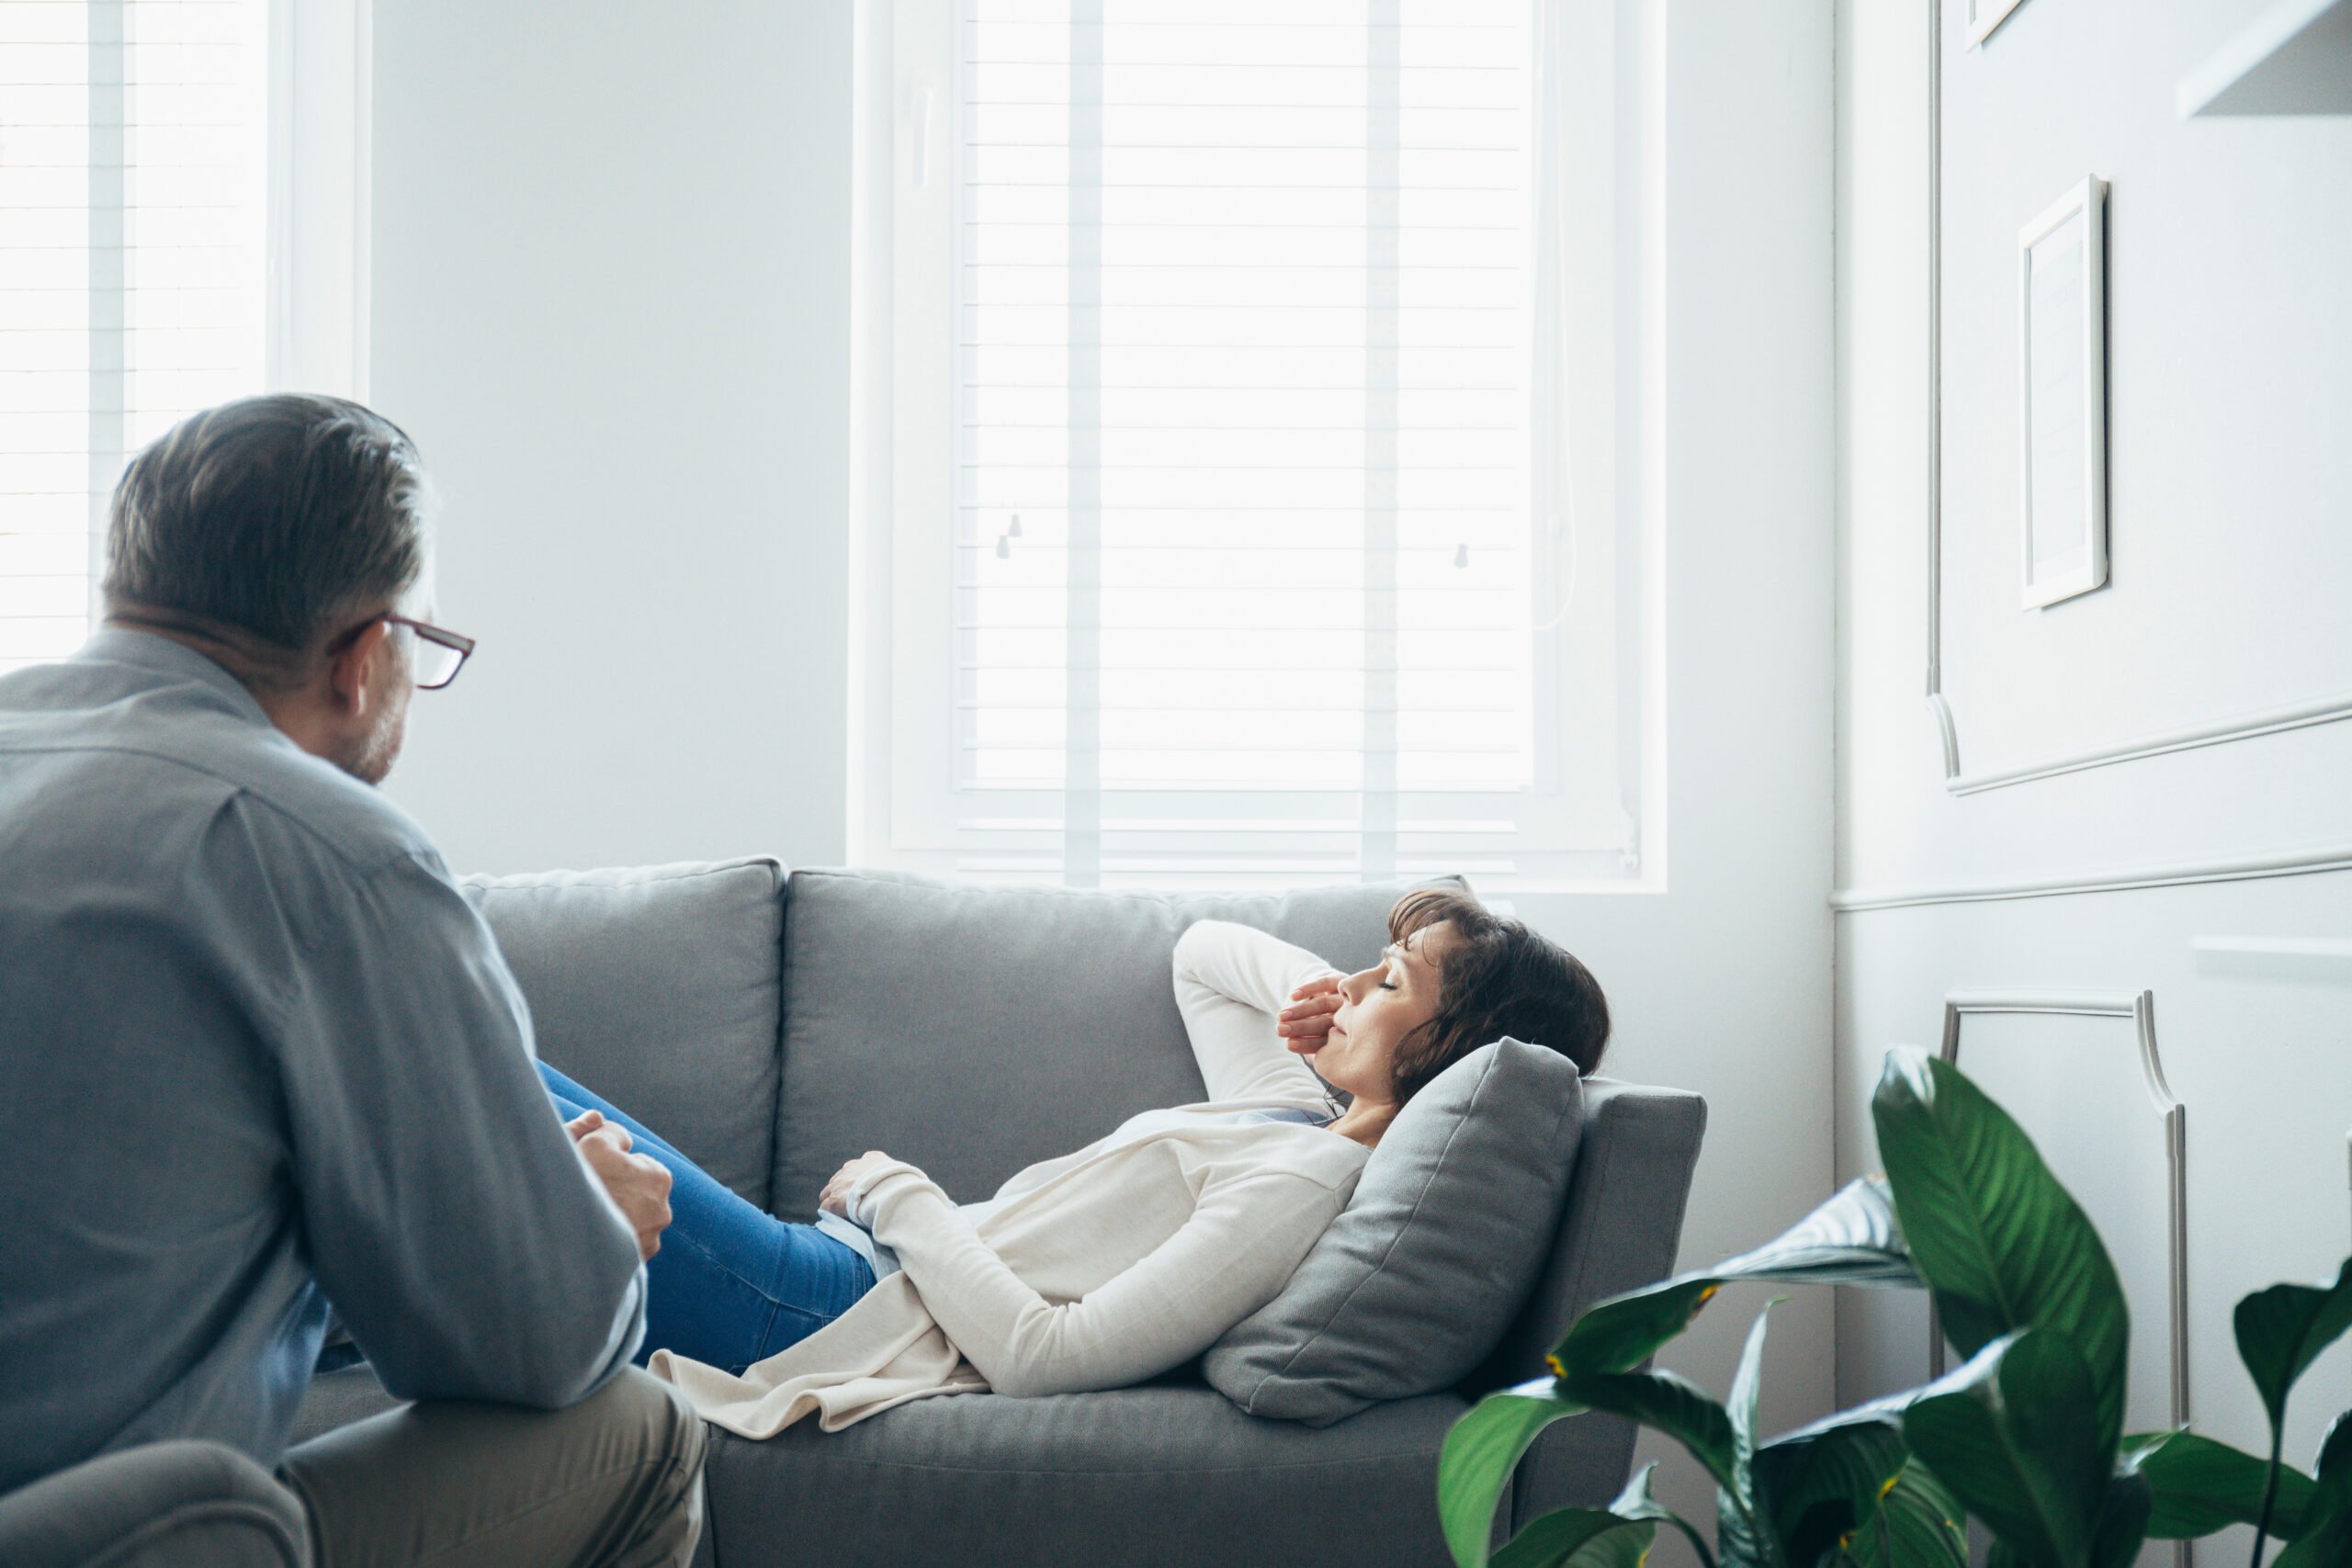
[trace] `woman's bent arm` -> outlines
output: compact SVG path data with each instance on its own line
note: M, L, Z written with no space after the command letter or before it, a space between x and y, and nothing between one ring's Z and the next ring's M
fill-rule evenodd
M1338 972L1318 956L1254 928L1221 921L1199 921L1186 930L1176 945L1173 961L1175 996L1212 1101L1279 1100L1313 1106L1324 1103L1323 1087L1301 1058L1286 1050L1276 1032L1276 1016L1300 984Z
M1345 1195L1296 1172L1271 1172L1243 1178L1205 1192L1191 1218L1154 1251L1078 1302L1052 1304L1017 1278L933 1183L912 1167L901 1167L875 1180L859 1201L860 1218L872 1215L876 1237L892 1247L930 1313L956 1347L1001 1394L1029 1396L1122 1387L1182 1365L1276 1295L1343 1203Z

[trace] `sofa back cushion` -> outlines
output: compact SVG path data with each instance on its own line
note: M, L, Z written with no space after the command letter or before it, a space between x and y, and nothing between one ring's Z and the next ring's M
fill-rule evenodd
M889 872L795 871L786 900L784 1080L777 1115L773 1211L788 1219L809 1219L821 1186L845 1160L873 1148L915 1162L960 1202L984 1198L1023 1166L1081 1147L1136 1111L1199 1100L1204 1092L1171 991L1174 941L1194 920L1215 919L1256 925L1348 969L1368 966L1385 942L1386 913L1408 883L1321 888L1278 896L1164 894L975 886Z
M1249 1414L1328 1425L1377 1402L1434 1393L1460 1382L1491 1351L1528 1296L1551 1248L1583 1127L1579 1077L1572 1061L1554 1050L1507 1038L1471 1052L1437 1077L1402 1109L1368 1161L1350 1204L1321 1237L1281 1294L1213 1345L1203 1361L1206 1380Z
M545 1059L668 1140L737 1192L763 1207L769 1201L776 1103L782 865L769 858L629 869L463 879L467 893L492 928L530 1007L539 1051Z

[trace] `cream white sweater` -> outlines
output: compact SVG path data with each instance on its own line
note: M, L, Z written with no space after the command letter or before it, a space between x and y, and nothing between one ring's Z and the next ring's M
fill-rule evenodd
M830 1325L738 1376L662 1351L651 1357L652 1371L678 1385L707 1420L747 1437L769 1437L813 1412L829 1432L918 1396L989 1391L1023 1396L1125 1386L1184 1363L1277 1293L1351 1195L1369 1152L1354 1140L1297 1122L1238 1122L1239 1111L1326 1106L1318 1081L1276 1036L1273 1018L1301 982L1334 971L1314 955L1249 927L1205 921L1188 929L1175 948L1174 991L1210 1097L1207 1103L1140 1114L1095 1145L1020 1171L988 1201L959 1208L915 1166L896 1161L866 1176L852 1196L853 1213L902 1265Z

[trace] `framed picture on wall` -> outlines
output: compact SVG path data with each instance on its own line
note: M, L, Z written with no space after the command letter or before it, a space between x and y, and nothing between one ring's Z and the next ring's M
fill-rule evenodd
M1971 46L1980 45L2022 4L2024 0L1965 0L1968 41Z
M2029 609L2044 607L2098 587L2107 580L2107 475L2105 429L2104 209L2107 183L2095 175L2086 177L2019 232L2022 605Z

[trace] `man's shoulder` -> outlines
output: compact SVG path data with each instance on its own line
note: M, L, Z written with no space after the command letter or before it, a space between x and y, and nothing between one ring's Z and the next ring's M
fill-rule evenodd
M382 793L309 753L213 692L186 684L87 694L81 702L0 704L0 771L42 775L34 799L74 814L92 829L107 817L150 820L177 813L211 817L225 807L238 807L270 848L319 859L360 876L411 864L440 871L440 857L420 826Z
M418 863L439 867L439 854L420 825L377 787L367 784L323 761L288 744L236 750L227 758L189 757L193 767L223 761L222 775L250 802L255 825L280 823L286 834L363 874Z

